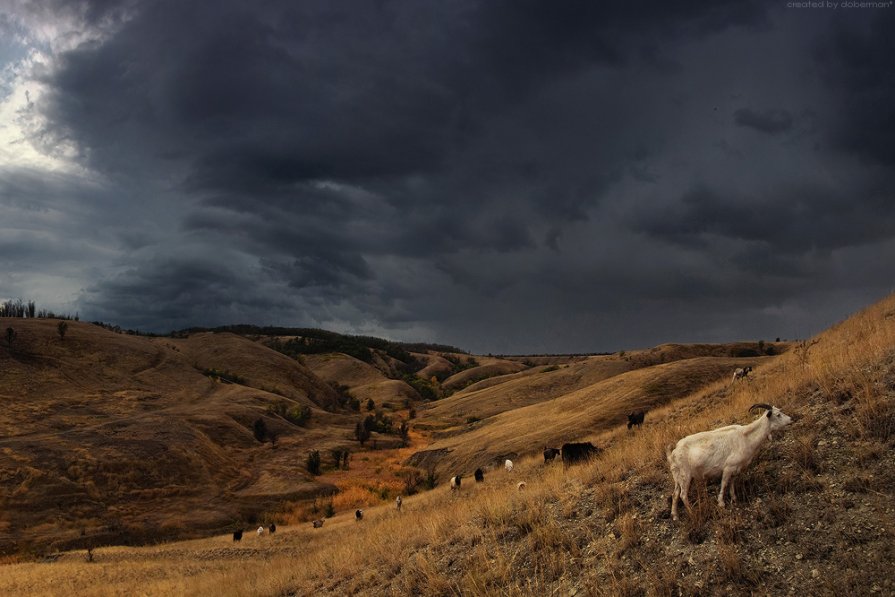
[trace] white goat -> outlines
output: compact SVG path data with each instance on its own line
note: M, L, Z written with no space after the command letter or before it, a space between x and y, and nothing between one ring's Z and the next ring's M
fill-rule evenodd
M403 501L401 495L397 496L395 501L396 509L400 512L401 510Z
M259 537L263 535L264 533L264 528L263 526L259 526L258 530L257 528L257 533Z
M505 468L507 472L512 472L514 466L512 461L508 459L505 462Z
M736 368L733 374L732 383L739 379L743 379L747 377L752 370L752 366L748 366L743 368Z
M755 408L766 409L767 413L746 426L732 425L709 431L698 433L682 438L673 450L669 446L666 453L675 485L672 500L672 519L677 520L677 503L680 496L688 512L692 512L687 496L691 480L721 477L721 486L718 498L718 506L724 508L724 491L729 485L731 501L736 502L734 484L730 481L749 464L764 441L771 438L771 432L782 428L791 423L792 419L774 406L758 403L749 408L750 413Z
M461 485L461 475L456 475L450 479L450 487L452 494L455 490L459 493Z

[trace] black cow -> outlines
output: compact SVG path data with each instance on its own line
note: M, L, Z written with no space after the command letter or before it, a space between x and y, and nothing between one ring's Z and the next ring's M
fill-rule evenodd
M580 442L578 443L567 443L562 446L561 453L564 468L577 463L586 461L596 456L601 450L589 442Z
M640 411L636 412L633 412L627 415L628 420L627 427L630 431L634 426L642 427L646 411Z
M554 460L556 456L560 454L560 450L556 448L545 447L544 452L543 450L544 462L545 464L549 462Z
M484 480L484 474L482 469L478 468L474 473L474 476L475 482L483 482Z
M233 542L237 542L241 541L243 533L242 529L233 532Z

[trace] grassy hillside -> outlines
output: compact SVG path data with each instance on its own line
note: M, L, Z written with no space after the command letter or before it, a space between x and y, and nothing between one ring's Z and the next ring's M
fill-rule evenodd
M59 338L54 320L3 319L0 328L13 327L18 336L11 350L0 348L0 472L2 483L0 518L0 551L10 553L41 547L142 540L189 535L257 517L286 499L312 497L330 486L310 476L302 467L307 450L349 444L356 416L328 412L318 407L336 403L336 392L297 361L234 334L202 334L184 339L148 338L115 333L91 324L71 322L64 340ZM303 428L270 411L277 404L286 408L310 407L311 419ZM264 420L268 433L263 442L255 438L254 422ZM274 433L278 438L276 450L269 439Z
M440 439L428 448L451 449L438 465L467 471L483 449L495 455L510 448L524 455L548 439L588 438L606 449L593 463L563 471L559 465L543 466L538 456L518 458L513 474L489 469L484 485L465 481L458 497L444 486L407 498L400 514L392 506L370 507L361 523L341 513L316 530L306 523L282 527L275 536L249 536L237 545L224 536L143 548L108 547L94 551L95 562L86 564L83 551L58 554L53 561L9 564L0 573L0 592L11 594L68 594L376 595L506 595L851 594L891 594L895 589L895 520L895 296L891 296L824 333L774 357L701 356L670 362L653 362L540 402L491 416L462 434ZM714 503L717 481L693 493L696 509L676 523L669 519L670 478L665 457L665 447L692 432L752 420L746 409L754 402L771 402L798 419L769 442L736 483L739 502L721 510ZM629 433L623 426L623 412L638 406L651 407L644 429ZM754 375L733 385L729 378L731 368L753 359ZM528 485L522 492L515 487L521 479Z
M592 357L588 362L525 379L527 389L541 381L549 384L555 377L557 385L572 384L566 372L571 371L571 379L581 376L583 371L595 379L605 375L604 379L562 394L557 397L540 401L510 409L476 423L472 430L452 434L431 444L412 458L411 463L424 468L433 468L442 479L457 473L469 474L479 467L500 467L505 459L538 452L546 445L558 446L566 442L589 439L604 431L626 425L626 414L633 410L650 409L689 394L716 381L729 382L731 370L748 363L758 368L762 359L738 359L703 357L682 360L611 375L617 364L602 357ZM475 400L478 394L462 398L460 407ZM431 409L436 415L444 408L440 403ZM513 396L512 390L507 398L499 400L503 407ZM474 403L469 408L475 412L489 412L484 409L476 409ZM650 412L647 416L651 425L656 417ZM426 411L420 420L425 421L430 411Z

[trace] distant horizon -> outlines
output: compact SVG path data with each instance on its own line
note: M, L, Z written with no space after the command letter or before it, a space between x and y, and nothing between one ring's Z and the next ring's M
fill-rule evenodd
M84 323L119 329L123 333L131 333L138 336L157 337L171 337L176 334L188 332L197 333L205 331L216 332L232 328L246 327L261 330L278 328L287 331L312 330L349 337L377 339L400 345L427 345L432 350L447 352L451 349L462 354L499 357L534 357L607 356L623 352L647 350L665 345L714 345L763 343L768 344L798 342L814 335L803 338L776 337L772 338L720 340L712 342L690 341L663 341L649 346L627 347L614 350L606 350L567 352L524 352L514 353L470 350L464 347L430 340L403 340L374 335L343 332L313 326L242 323L233 323L207 326L203 325L193 325L165 331L155 331L150 329L128 328L111 321L93 320L66 313L53 313L47 317L19 317L5 315L0 309L0 319L52 319L75 320ZM15 299L0 299L0 306L6 301Z

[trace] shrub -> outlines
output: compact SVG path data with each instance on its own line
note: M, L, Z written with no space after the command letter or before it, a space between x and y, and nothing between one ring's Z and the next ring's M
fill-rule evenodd
M9 349L12 350L13 344L17 337L17 332L11 327L6 328L6 341Z
M321 475L321 460L320 453L317 449L308 454L306 465L307 470L313 475Z
M335 509L332 500L329 500L324 506L324 511L323 513L325 518L329 518L335 515Z
M309 406L305 405L297 405L290 407L286 401L279 401L272 405L268 406L268 413L279 416L293 424L300 426L305 426L311 417L312 412Z
M368 411L373 411L375 408L375 403L372 398L367 400L366 407Z
M404 488L405 495L412 495L416 493L420 484L422 483L423 478L420 470L415 468L407 470L402 477Z
M405 375L402 380L412 387L418 392L423 399L431 401L437 400L439 397L438 388L429 380L425 380L415 375Z
M214 368L209 369L202 369L203 374L217 381L221 381L227 383L233 383L242 385L246 385L246 380L238 375L227 371L220 371Z
M359 442L362 447L366 441L370 438L371 432L364 424L361 420L356 423L354 435Z
M68 328L68 324L63 320L58 323L57 328L57 332L61 340L65 341L64 338Z

